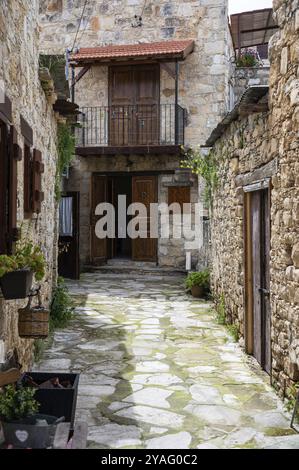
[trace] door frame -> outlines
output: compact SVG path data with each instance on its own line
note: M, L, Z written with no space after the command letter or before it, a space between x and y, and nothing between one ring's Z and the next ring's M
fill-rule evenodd
M106 200L108 196L108 180L112 181L112 186L114 189L113 179L116 177L127 176L131 177L131 185L134 176L156 176L155 193L155 198L158 203L158 174L164 174L174 173L174 171L162 170L164 171L144 171L130 172L130 173L122 171L123 172L93 172L91 175L91 184L90 211L91 215L90 220L90 231L92 231L92 221L95 216L92 214L93 194L93 181L96 176L102 177L106 177ZM106 246L106 253L107 255L105 259L98 260L98 261L107 262L108 259L113 259L115 256L115 240L107 239L103 240ZM91 263L96 264L96 260L93 255L93 235L91 232L90 241L90 257ZM156 239L156 248L155 253L156 253L154 262L158 263L158 239ZM132 250L131 260L133 260L133 245ZM116 197L113 193L113 199Z
M251 194L257 191L268 190L268 213L270 219L271 209L271 178L265 178L264 180L255 182L247 186L243 186L244 195L243 218L243 231L244 249L243 253L244 257L243 261L244 269L244 298L245 314L244 318L245 342L245 350L248 355L253 355L254 351L254 297L253 274L252 226L251 215L251 211L252 207L251 202ZM271 357L272 351L271 342L271 332L270 334L269 340L270 342L270 378L272 374L272 362ZM270 233L271 237L271 224L269 219ZM270 275L270 265L268 268ZM270 311L270 319L271 317L271 309Z

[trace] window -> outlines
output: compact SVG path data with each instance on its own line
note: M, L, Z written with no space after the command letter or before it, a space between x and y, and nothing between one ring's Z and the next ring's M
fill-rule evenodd
M13 126L9 126L6 122L0 121L0 253L9 253L12 248L12 243L16 240L18 235L17 226L17 160L22 157L20 150L17 144L17 135Z
M168 189L168 204L170 205L173 203L179 203L181 207L182 210L183 208L183 204L190 203L190 187L188 186L170 186Z

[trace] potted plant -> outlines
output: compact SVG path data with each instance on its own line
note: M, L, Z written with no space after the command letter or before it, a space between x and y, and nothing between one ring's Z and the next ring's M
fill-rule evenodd
M16 388L12 385L7 385L0 394L0 418L3 430L4 437L6 444L21 448L45 448L50 445L55 433L56 425L59 420L56 417L38 414L39 404L34 397L36 390L32 388L28 388L24 387Z
M34 246L31 242L26 242L18 245L15 254L11 255L0 255L0 282L3 295L6 300L26 298L29 294L32 284L34 274L37 281L42 280L45 274L45 260L42 251L38 246Z
M236 64L237 67L257 67L259 64L259 59L258 55L256 51L252 49L246 49L241 51L239 56L237 57Z
M210 282L210 274L208 270L204 270L202 271L189 273L186 279L185 284L187 289L191 291L191 294L195 297L199 298L204 296L204 294L208 291Z

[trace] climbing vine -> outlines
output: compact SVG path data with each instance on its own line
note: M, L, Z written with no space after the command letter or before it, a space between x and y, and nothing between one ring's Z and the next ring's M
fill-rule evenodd
M205 190L204 194L205 202L209 205L211 205L212 196L213 190L217 187L218 183L218 175L216 161L214 153L211 151L206 155L204 155L199 147L195 149L191 148L182 148L183 158L181 162L181 167L191 169L192 173L199 175L204 179L205 183Z
M60 199L61 191L61 183L63 172L67 169L75 155L75 137L70 125L65 123L59 123L58 126L58 144L57 142L58 158L56 176L55 193L57 201Z

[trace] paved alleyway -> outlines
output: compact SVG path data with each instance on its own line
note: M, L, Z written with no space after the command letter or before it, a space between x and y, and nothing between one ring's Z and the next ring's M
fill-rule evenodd
M53 345L45 354L43 359L35 368L39 370L68 370L81 372L77 413L77 418L87 420L89 425L89 446L97 448L174 448L289 447L299 447L299 436L289 428L289 416L284 414L282 406L268 384L268 379L229 337L224 327L217 324L210 304L185 295L182 285L182 278L140 277L136 280L110 274L83 274L81 282L70 283L72 294L77 304L76 317L69 329L56 332Z

